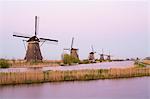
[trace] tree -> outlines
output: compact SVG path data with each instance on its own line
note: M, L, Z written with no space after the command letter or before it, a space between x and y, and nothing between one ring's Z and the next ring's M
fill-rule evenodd
M63 59L64 64L68 64L71 65L73 63L79 63L81 61L79 59L68 54L64 54Z

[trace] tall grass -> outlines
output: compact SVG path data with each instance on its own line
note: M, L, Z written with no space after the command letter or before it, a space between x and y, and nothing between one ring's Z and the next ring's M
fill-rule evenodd
M84 80L88 80L105 79L122 78L136 77L145 76L150 76L150 68L128 68L124 69L108 69L86 70L82 70L64 71L41 71L23 72L19 72L11 73L13 72L7 73L0 73L0 85L9 84L20 84L27 83L25 84L31 83L35 83L50 82L67 81L72 81L79 80L77 81Z
M142 64L143 63L147 65L150 65L150 60L143 60Z
M62 61L60 60L46 60L34 62L35 61L27 62L24 60L18 60L12 59L14 60L8 60L8 61L11 65L11 67L35 67L33 66L37 67L50 66L59 66Z
M134 63L136 67L143 67L150 66L150 60L144 60L140 61L135 61L135 63Z
M146 64L142 63L144 62L135 61L134 65L137 67L146 67Z

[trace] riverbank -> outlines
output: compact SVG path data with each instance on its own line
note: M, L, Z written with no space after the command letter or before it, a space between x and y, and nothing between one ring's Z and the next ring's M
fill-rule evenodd
M1 72L0 75L0 85L18 84L28 84L37 83L52 82L69 81L83 81L90 80L107 79L111 79L124 78L137 77L146 76L150 76L150 68L137 68L134 67L130 68L123 68L103 69L94 69L80 70L62 71L39 71L21 72L11 72L7 73Z
M21 68L36 67L43 67L50 66L55 67L56 66L60 66L60 65L62 62L62 60L50 60L36 61L27 62L26 60L20 60L10 59L12 60L6 59L0 59L0 68Z
M114 62L123 62L123 59L122 61L118 60L108 61L102 61L104 62L97 61L93 63L91 63L87 60L80 60L80 62L78 63L70 63L70 65L69 64L65 64L64 65L63 60L48 60L36 61L32 61L28 62L25 60L17 59L19 60L11 59L12 60L6 59L0 59L0 68L28 68L32 67L30 68L35 67L39 68L46 67L52 67L65 66L71 66L85 64L91 64L100 63L104 63L111 62L109 63Z
M68 71L75 70L79 70L83 69L81 70L85 69L83 70L88 69L86 70L93 69L103 69L118 68L127 68L132 67L134 66L134 62L132 61L123 61L121 62L104 62L100 63L86 64L78 64L70 66L51 66L37 67L38 66L34 67L35 66L29 67L23 67L25 68L21 67L17 68L16 67L14 68L10 68L0 69L0 72L26 72L35 70L46 71L50 70L57 71L65 71L70 70Z
M146 65L150 65L150 60L143 60L142 63L144 63Z

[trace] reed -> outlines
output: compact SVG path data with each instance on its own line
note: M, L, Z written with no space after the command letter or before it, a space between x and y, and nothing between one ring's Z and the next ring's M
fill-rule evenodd
M137 67L149 67L150 65L150 60L143 60L141 61L135 61L134 65Z
M68 81L84 81L89 80L106 79L122 78L137 77L146 76L150 76L150 68L131 68L121 69L115 68L117 69L102 69L82 70L64 71L37 71L23 72L19 72L11 73L13 72L7 73L0 73L0 85L15 84L27 84L34 83L51 82Z
M7 60L9 63L10 64L12 65L9 67L14 67L12 68L20 67L18 68L23 67L38 67L51 66L59 66L61 62L62 64L62 61L60 60L44 60L40 62L41 61L37 62L31 61L32 62L27 62L24 60L17 60L13 59L11 60Z
M147 65L150 65L150 60L143 60L142 64L143 63Z

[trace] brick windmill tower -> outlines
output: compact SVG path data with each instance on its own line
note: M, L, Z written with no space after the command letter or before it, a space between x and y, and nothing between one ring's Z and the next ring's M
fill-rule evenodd
M89 61L91 62L95 62L95 58L94 54L96 53L94 50L93 45L91 46L92 50L89 54Z
M77 48L73 48L74 38L75 37L72 37L71 48L63 49L65 50L69 50L70 51L70 55L78 59L79 59L78 50Z
M112 57L114 56L110 55L110 51L109 54L104 54L104 52L102 48L102 53L98 55L100 55L100 62L105 61L111 61L111 57ZM106 59L104 58L106 55Z
M100 62L104 61L105 60L104 57L104 53L102 48L102 53L98 55L100 55Z
M16 35L15 34L12 36L17 37L26 38L27 40L26 39L27 44L27 48L25 58L23 58L27 61L42 61L43 58L41 52L39 43L42 42L43 45L43 43L48 41L49 43L49 41L52 42L58 42L58 40L56 40L45 38L38 38L37 35L37 16L35 16L35 32L34 36L28 37L30 36Z
M70 55L74 57L79 59L78 50L77 48L73 48L74 38L73 36L72 40L71 47Z
M104 55L108 58L105 59L108 61L112 61L111 57L112 57L114 56L110 55L110 51L108 55Z

